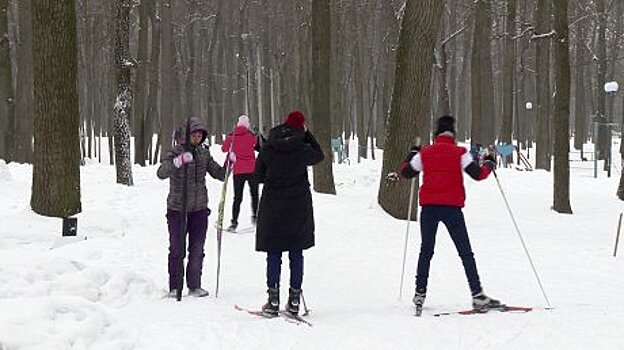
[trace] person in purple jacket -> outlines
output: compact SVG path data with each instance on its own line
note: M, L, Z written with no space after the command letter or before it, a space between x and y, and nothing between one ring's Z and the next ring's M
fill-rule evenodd
M187 166L187 231L184 236L188 235L188 260L186 270L186 281L189 292L189 296L202 297L208 296L208 292L201 287L201 279L208 219L210 212L208 208L208 198L205 177L207 173L216 179L223 181L225 177L225 170L211 156L208 149L201 147L208 134L206 127L196 118L190 118L190 152L184 150L186 120L177 132L176 144L161 160L161 164L157 171L158 179L169 179L170 188L167 200L167 220L169 235L169 250L168 261L169 283L169 297L176 297L177 288L184 257L181 252L183 241L181 230L183 179L183 167Z
M257 148L257 138L250 130L251 128L249 118L245 115L241 115L233 132L228 134L221 148L223 152L228 152L228 156L226 162L231 162L234 182L234 200L232 210L231 224L226 230L229 232L235 232L238 226L238 219L243 196L243 191L246 181L249 185L251 200L252 214L251 218L252 224L256 224L257 211L258 207L258 184L254 177L255 164L256 158L254 150Z

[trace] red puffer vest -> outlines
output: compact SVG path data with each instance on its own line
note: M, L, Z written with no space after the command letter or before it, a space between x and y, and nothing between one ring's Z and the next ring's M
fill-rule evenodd
M446 135L440 135L435 138L434 144L429 146L423 147L420 152L423 169L423 183L420 189L419 196L421 206L430 205L445 205L463 207L465 200L465 190L463 184L463 179L461 159L462 155L468 151L464 148L456 145L454 137Z

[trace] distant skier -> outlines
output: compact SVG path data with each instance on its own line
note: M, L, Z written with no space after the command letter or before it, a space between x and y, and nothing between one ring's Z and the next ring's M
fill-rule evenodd
M290 281L289 295L286 311L296 315L299 311L299 306L303 276L303 256L302 251L313 246L315 242L313 208L307 167L322 162L324 156L320 146L310 131L305 129L305 117L300 111L293 111L287 117L286 121L270 130L267 143L261 149L256 163L255 174L258 181L264 183L258 214L258 220L256 236L256 251L267 252L267 267L266 271L268 292L268 301L262 308L266 315L277 315L279 308L279 295L282 252L289 251Z
M485 180L496 167L492 155L486 155L482 167L465 148L456 145L455 134L455 119L450 116L443 116L437 120L437 128L433 145L421 147L414 146L402 164L401 172L404 177L411 178L417 176L419 172L423 172L423 182L419 192L421 211L421 245L416 278L416 292L413 300L419 312L425 300L431 259L434 253L435 241L438 223L442 221L447 228L461 258L472 296L473 308L478 309L496 308L501 306L499 301L486 296L483 292L464 219L462 209L465 199L462 170L476 180Z
M254 150L257 146L257 138L250 130L250 123L249 118L245 115L241 115L233 132L227 136L221 147L223 152L229 152L227 161L233 162L234 186L234 200L232 210L231 224L226 230L230 232L235 232L239 224L238 220L245 182L248 182L251 198L252 215L251 218L252 224L256 225L258 202L258 184L255 180L254 176L255 164L255 155Z
M183 167L188 166L187 177L188 188L186 201L187 205L188 261L186 271L186 281L190 296L201 297L207 296L209 292L201 287L201 279L208 219L210 212L207 206L208 200L205 176L208 172L213 178L223 181L225 176L225 170L211 156L208 149L201 146L208 134L204 125L197 118L190 118L190 125L191 134L190 138L191 152L185 152L184 147L186 128L186 120L174 135L175 146L161 159L161 164L157 171L158 178L170 180L169 193L167 199L167 220L169 235L169 247L168 264L170 297L176 297L177 283L181 269L180 263L183 263L184 256L180 256L181 252L182 238L181 228L182 208Z

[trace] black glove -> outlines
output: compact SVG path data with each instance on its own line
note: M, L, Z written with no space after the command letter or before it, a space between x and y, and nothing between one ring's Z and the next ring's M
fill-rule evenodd
M490 154L485 155L483 158L483 166L485 166L489 167L491 171L495 170L496 168L496 160L493 154L490 153Z
M404 161L409 163L413 158L416 154L418 154L421 148L421 146L413 145L415 146L412 146L409 153L404 160Z
M416 145L411 148L409 153L401 164L400 171L401 176L405 177L406 178L412 178L417 176L418 172L413 169L412 168L410 164L409 164L413 158L414 157L418 154L421 147Z
M320 150L321 148L318 142L313 135L309 130L306 130L304 134L304 143L307 143L311 145L314 149L316 149Z

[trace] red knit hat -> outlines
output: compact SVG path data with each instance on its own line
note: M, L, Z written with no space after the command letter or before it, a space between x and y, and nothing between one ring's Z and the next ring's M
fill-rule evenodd
M304 129L304 127L305 119L304 114L297 110L293 110L287 117L285 123L286 124L290 126L295 128Z

